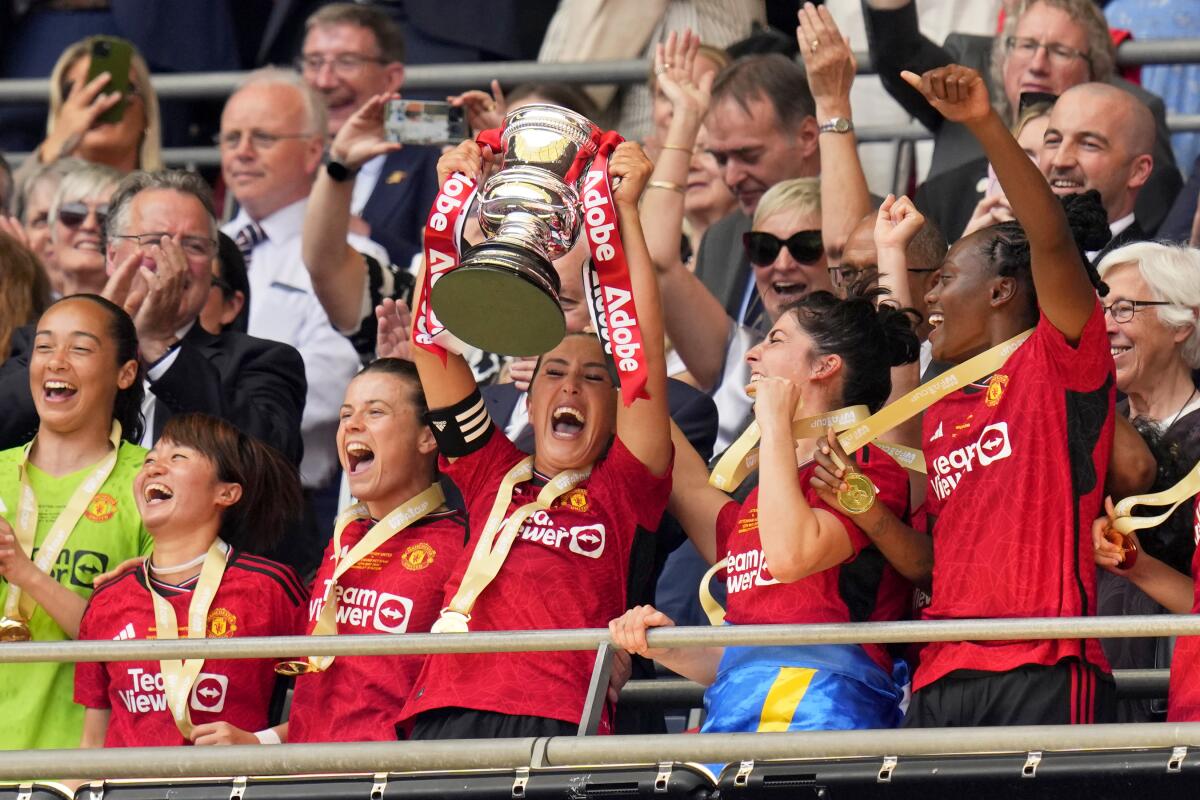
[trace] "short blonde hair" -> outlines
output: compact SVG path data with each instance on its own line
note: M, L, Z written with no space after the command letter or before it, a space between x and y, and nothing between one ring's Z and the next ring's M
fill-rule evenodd
M812 177L805 177L786 180L775 184L762 195L755 211L753 219L753 227L757 227L769 217L781 212L804 213L821 213L820 179Z
M131 82L135 85L142 100L146 124L139 149L137 167L142 170L153 171L163 169L160 112L156 93L152 87L149 68L140 53L134 48L131 61ZM49 91L49 110L46 127L47 136L51 135L65 99L63 91L64 77L71 67L82 58L89 55L94 42L101 37L91 36L74 43L64 50L52 69Z
M105 165L79 161L79 166L66 173L62 178L52 200L48 218L50 225L51 238L56 239L56 228L54 224L57 220L60 207L64 204L81 201L86 198L107 192L112 194L121 180L121 174L115 169Z

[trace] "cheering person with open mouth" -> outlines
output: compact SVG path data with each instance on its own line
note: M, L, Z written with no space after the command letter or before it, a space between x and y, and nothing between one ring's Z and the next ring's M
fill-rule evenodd
M143 564L98 587L80 624L80 639L201 638L290 635L302 626L307 592L291 568L251 554L264 551L284 534L290 517L301 504L298 473L282 455L221 420L203 414L186 414L170 419L134 481L134 497L153 541L153 551ZM75 701L85 708L83 747L277 743L287 732L267 725L277 678L272 659L215 659L80 663L76 667Z
M133 500L132 483L145 451L134 443L141 437L140 409L143 390L138 368L136 331L130 316L113 304L95 295L75 295L53 304L37 322L29 365L30 389L39 418L37 434L29 444L0 453L0 641L76 639L94 576L149 550L150 543ZM73 668L67 663L0 663L0 749L73 748L79 745L84 711L70 701Z
M637 202L653 167L637 145L624 142L611 153L606 178L621 179L610 197L627 262L632 301L623 308L640 326L646 369L645 396L622 405L600 341L594 334L571 334L539 359L529 390L530 418L535 440L534 455L526 458L490 420L466 361L451 352L444 362L433 352L414 347L444 470L462 491L471 519L470 543L447 587L445 606L435 632L600 627L625 608L629 555L637 529L655 530L669 494L672 459L661 316L657 285L641 231ZM405 717L414 717L413 738L511 737L574 734L579 725L594 657L588 652L496 653L430 655L407 703ZM477 178L486 152L467 141L439 161L439 178L444 182L454 172Z

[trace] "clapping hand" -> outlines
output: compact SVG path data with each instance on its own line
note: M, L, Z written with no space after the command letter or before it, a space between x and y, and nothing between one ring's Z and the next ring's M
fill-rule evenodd
M123 308L133 319L138 333L139 347L143 363L154 363L177 341L177 332L184 322L182 311L186 293L192 280L187 261L178 237L164 235L158 244L151 247L147 255L139 248L117 265L102 292L103 296ZM147 265L147 259L153 264L153 268Z
M930 70L919 76L908 70L901 72L901 78L924 96L927 101L949 121L969 124L981 122L993 113L986 85L978 72L965 66L952 64L947 66Z
M386 298L375 309L377 319L376 358L388 358L411 359L411 337L412 315L406 301Z
M25 586L28 582L38 571L36 566L20 545L9 523L4 519L0 517L0 576L7 580L11 584L17 586Z

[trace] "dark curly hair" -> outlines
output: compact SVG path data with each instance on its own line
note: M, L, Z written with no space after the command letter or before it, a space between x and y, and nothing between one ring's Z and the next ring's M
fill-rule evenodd
M1038 303L1031 270L1031 249L1025 231L1017 221L1009 221L984 229L991 239L981 245L982 252L999 276L1015 278L1025 288L1028 301L1027 312L1031 321L1038 318ZM1107 287L1101 280L1095 266L1087 256L1087 251L1101 250L1111 237L1106 214L1097 191L1091 190L1061 198L1069 226L1090 280L1101 296L1107 294Z
M915 361L919 358L920 344L915 329L921 318L917 311L880 300L889 293L882 287L868 288L866 282L858 281L850 285L845 300L825 291L814 292L786 308L782 314L793 314L801 328L811 337L820 353L840 355L844 364L843 405L865 404L873 414L882 407L892 391L890 368Z

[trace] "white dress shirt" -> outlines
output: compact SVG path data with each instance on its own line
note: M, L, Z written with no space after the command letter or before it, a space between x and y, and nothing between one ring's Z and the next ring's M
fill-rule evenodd
M144 395L141 408L144 421L143 434L139 444L148 449L152 448L154 443L155 407L157 398L152 389L151 382L158 380L164 376L175 362L179 353L178 344L161 359L147 370L144 382ZM180 343L198 321L194 319L176 332L177 339Z
M375 157L364 163L355 177L351 203L351 213L356 216L361 216L364 209L378 182L387 154Z
M1130 212L1129 214L1109 224L1110 234L1110 240L1115 238L1132 225L1135 220L1135 216L1134 212ZM1086 251L1085 254L1089 262L1094 260L1101 250Z
M250 335L289 344L298 350L304 362L307 381L307 392L301 427L304 453L300 471L303 484L307 489L325 486L338 468L335 440L340 406L347 386L359 369L359 358L349 340L334 328L315 294L301 254L301 234L307 200L303 199L257 221L268 237L252 250L248 273L251 292L248 329ZM252 220L243 208L234 219L222 226L223 232L232 237Z

